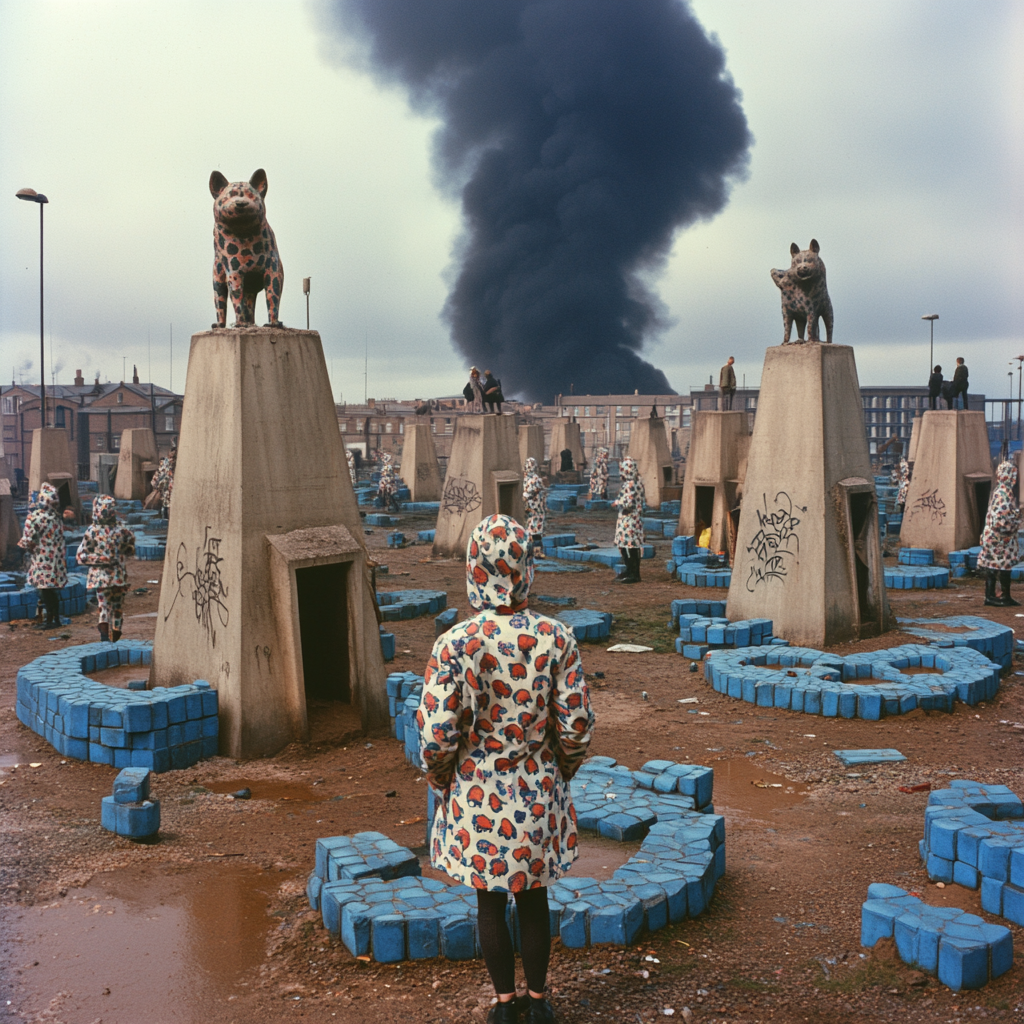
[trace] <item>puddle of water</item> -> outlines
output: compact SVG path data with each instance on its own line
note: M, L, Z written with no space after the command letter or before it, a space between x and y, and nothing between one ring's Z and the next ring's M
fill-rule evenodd
M714 772L713 802L717 813L722 813L724 808L741 811L757 816L794 806L810 792L803 783L794 782L782 776L764 770L750 760L743 758L710 762Z
M322 802L328 800L331 795L326 786L313 787L308 784L275 780L254 780L241 778L209 782L204 787L215 793L232 793L245 788L251 789L251 799L261 799L277 801L308 802Z
M0 768L12 768L20 764L28 764L28 758L22 755L14 753L0 753Z
M45 1009L56 991L63 994L60 1019L115 1021L153 1021L198 1024L211 1018L211 1005L248 991L240 982L264 960L266 935L274 922L266 914L268 898L277 889L281 877L234 865L196 865L183 872L169 875L135 867L98 876L85 888L72 890L67 899L54 906L17 911L9 917L7 930L19 938L12 967L21 967L19 1001L23 1008Z
M149 667L144 665L127 665L96 671L88 674L86 677L108 686L125 689L129 681L148 679Z

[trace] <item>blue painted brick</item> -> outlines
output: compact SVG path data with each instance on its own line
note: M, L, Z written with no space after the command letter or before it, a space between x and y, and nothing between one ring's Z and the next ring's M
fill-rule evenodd
M116 803L136 803L146 800L150 793L150 771L135 768L126 768L119 773L113 784L113 796Z

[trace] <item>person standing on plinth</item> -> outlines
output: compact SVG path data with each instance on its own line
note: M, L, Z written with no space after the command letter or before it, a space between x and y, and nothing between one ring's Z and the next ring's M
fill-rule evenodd
M538 465L535 457L529 457L524 464L523 499L527 515L526 530L531 539L534 559L544 559L542 540L546 517L545 496L543 484L538 473Z
M101 495L93 500L93 522L84 535L76 554L78 564L88 566L87 589L95 591L99 612L98 630L102 641L118 642L122 634L124 596L128 588L127 558L135 555L135 535L127 526L117 521L115 499L109 495Z
M23 534L17 545L30 554L30 564L27 575L27 584L37 589L46 613L46 620L35 628L50 629L61 626L59 610L59 592L68 582L65 539L58 492L50 482L43 482L40 487L35 505L26 518Z
M942 373L942 369L940 365L936 365L933 370L928 382L929 396L929 406L930 410L938 410L938 400L943 390L944 379Z
M1018 531L1021 521L1021 512L1012 490L1017 482L1017 469L1012 461L1003 461L996 471L996 486L990 498L977 564L978 568L985 570L985 605L999 607L1020 605L1011 596L1011 569L1019 561L1018 540ZM996 585L997 575L1001 586L1001 595L996 598Z
M474 413L479 413L483 411L483 383L478 369L474 365L470 370L469 380L463 390L463 394L467 402L467 407Z
M720 372L721 410L731 412L733 399L736 389L736 376L733 368L734 362L734 357L730 356Z
M962 395L962 406L963 410L968 410L968 390L969 384L968 373L968 369L962 357L958 357L956 361L956 367L952 381L951 408L955 408L955 403L957 395Z
M618 511L614 542L619 549L625 564L625 571L617 577L617 581L626 584L640 583L640 564L644 539L643 515L645 504L645 490L634 459L626 456L620 463L621 487L613 505Z
M578 856L577 818L568 784L585 758L595 724L576 640L567 626L527 608L533 574L528 535L521 525L506 515L492 515L474 528L467 550L466 568L468 601L477 614L438 637L427 665L417 718L421 757L438 803L431 829L430 856L432 866L477 892L477 919L480 947L498 999L487 1015L488 1024L554 1024L555 1015L545 996L551 941L547 886L564 876ZM524 1015L517 1004L513 945L507 922L509 894L515 898L522 963L530 999Z
M609 451L606 447L598 447L595 453L595 459L590 478L590 499L607 500L609 469L608 463Z

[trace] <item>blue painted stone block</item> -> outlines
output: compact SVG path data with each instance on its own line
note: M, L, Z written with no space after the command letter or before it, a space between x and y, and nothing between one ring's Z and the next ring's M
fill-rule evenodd
M148 837L158 833L160 820L159 800L147 800L140 803L117 803L113 796L102 798L101 809L101 824L104 828L121 836L137 839Z
M113 797L116 803L137 803L146 800L150 794L150 772L144 769L136 768L125 768L116 777L113 784Z
M405 918L400 914L386 914L372 918L372 948L374 959L381 963L397 962L406 959Z

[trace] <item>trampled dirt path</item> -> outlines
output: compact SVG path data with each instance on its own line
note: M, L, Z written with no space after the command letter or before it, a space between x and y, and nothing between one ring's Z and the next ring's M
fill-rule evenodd
M414 849L424 844L425 784L390 737L359 737L347 708L315 708L312 741L250 763L218 758L154 778L163 816L159 843L134 845L99 829L99 800L110 791L115 769L63 760L14 718L16 668L51 648L95 639L95 613L75 619L64 640L20 626L0 633L0 1019L94 1024L314 1020L373 1024L403 1020L477 1023L484 1018L491 994L482 962L430 961L391 966L355 961L308 910L303 891L317 837L377 828ZM555 943L551 974L552 1000L562 1021L652 1021L671 1008L676 1019L724 1022L826 1022L1020 1020L1024 1010L1024 966L982 991L955 996L882 950L866 951L859 946L859 911L869 881L887 881L979 913L977 893L927 883L917 853L927 793L901 793L898 786L929 783L937 789L956 776L1006 784L1024 795L1023 678L1010 673L994 703L948 715L919 713L878 723L826 719L754 707L716 695L673 649L668 603L680 596L724 597L721 591L694 591L670 580L663 568L670 541L664 540L640 587L617 586L609 569L537 574L535 596L574 596L578 607L602 608L615 614L612 640L646 643L655 653L617 656L594 644L583 648L599 723L592 750L634 767L653 757L703 763L715 768L715 807L727 820L727 873L703 917L667 928L632 949L565 950ZM468 612L461 563L426 561L430 547L386 550L386 529L366 538L390 571L380 589L443 588L462 615ZM946 592L889 592L897 615L982 614L980 582L960 579ZM128 599L126 636L152 638L160 565L134 562L131 583L151 591ZM433 619L394 623L399 649L393 668L421 672L433 641ZM847 770L830 753L836 747L896 747L908 756L903 764ZM556 516L549 529L607 545L614 525L610 514ZM632 851L584 838L585 872L607 874ZM877 641L837 648L843 653L909 640L897 632ZM409 515L401 527L408 536L433 524ZM991 618L1016 626L1015 609L988 609ZM253 791L248 802L230 799L244 785Z

